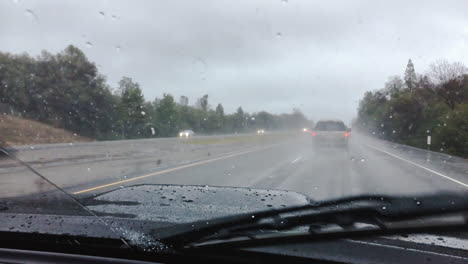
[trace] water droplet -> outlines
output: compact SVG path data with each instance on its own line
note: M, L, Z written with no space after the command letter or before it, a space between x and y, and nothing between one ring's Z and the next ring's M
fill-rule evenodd
M143 111L141 111L141 115L145 116L147 114Z
M419 205L422 203L419 201L417 201L416 204Z
M91 169L88 167L87 170L89 173Z
M442 125L445 127L448 125L445 123Z
M317 190L319 188L316 186L314 186L314 190Z
M253 215L250 217L253 219L256 217Z
M121 48L119 45L115 47L116 52L120 52Z
M125 187L122 185L119 187L122 189Z
M383 205L382 210L386 210L388 208L384 206Z
M391 119L394 117L391 115L388 117Z
M105 17L105 13L102 11L100 11L99 14L101 18L104 18Z
M34 19L32 20L36 22L40 19L38 17L33 10L29 9L24 10L26 11L27 16L31 18L32 19Z
M281 32L277 32L276 35L278 37L282 37L282 33Z
M382 122L381 127L384 127L384 124Z
M365 159L362 159L359 161L364 162L365 162Z
M88 41L87 40L86 45L88 48L92 48L93 46L94 45L90 42Z
M394 131L393 129L392 133L396 133L395 129Z
M34 146L30 146L30 149L33 150L36 148Z
M77 135L78 137L77 133L72 134L76 137Z

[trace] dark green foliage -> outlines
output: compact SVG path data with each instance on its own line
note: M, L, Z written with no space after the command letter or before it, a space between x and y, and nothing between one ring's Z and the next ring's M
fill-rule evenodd
M400 89L392 89L392 85L388 83L384 86L390 88L372 92L366 92L360 103L357 122L355 125L381 138L422 148L427 148L427 138L429 134L432 138L430 149L464 157L468 157L468 75L459 76L451 74L445 81L437 84L431 82L427 76L421 77L417 83L412 85L412 90L408 87ZM436 76L440 79L445 76Z
M140 85L128 77L123 77L116 92L112 93L104 76L99 73L95 64L90 61L80 49L70 45L63 51L57 54L51 54L45 51L35 59L27 54L15 55L0 52L0 113L20 116L36 120L75 132L80 135L98 139L123 139L176 136L180 130L189 129L201 134L254 132L258 128L270 129L297 128L310 123L297 109L292 114L274 115L264 112L250 115L244 112L241 107L234 114L226 115L222 105L218 104L215 110L210 109L209 96L205 94L192 106L188 105L188 97L182 96L178 105L171 94L164 94L162 99L156 99L151 102L145 101Z

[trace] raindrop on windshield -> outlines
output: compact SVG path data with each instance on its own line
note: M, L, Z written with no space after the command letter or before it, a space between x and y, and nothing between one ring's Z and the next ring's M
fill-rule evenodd
M116 52L120 52L121 48L119 45L115 47Z
M87 170L89 173L91 169L88 167Z
M27 16L31 18L32 19L34 19L32 20L36 22L40 19L38 17L33 10L29 9L24 10L26 11Z
M252 215L252 219L256 218L254 217L256 216Z
M88 41L87 40L86 45L88 48L92 48L93 46L94 45L90 42Z
M276 35L278 37L282 37L282 33L281 32L277 32Z
M383 205L382 210L386 210L388 208L384 206Z
M419 205L422 203L419 201L417 201L416 204Z
M101 18L104 18L105 17L105 13L102 11L100 11L99 14Z
M141 115L145 116L147 114L143 111L141 111Z

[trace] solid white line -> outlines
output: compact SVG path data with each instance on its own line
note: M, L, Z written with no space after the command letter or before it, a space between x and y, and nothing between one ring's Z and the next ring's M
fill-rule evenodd
M291 163L293 164L302 159L302 156L299 156L299 157L292 161Z
M371 148L391 156L398 159L406 162L423 169L428 171L439 176L456 183L465 187L468 188L468 184L462 182L452 178L448 176L428 168L413 162L401 157L394 154L378 148L374 146L366 144L365 145Z
M114 182L78 191L71 193L75 195L92 191L112 186L117 185L124 183L158 175L183 169L204 164L220 160L229 158L246 154L254 152L271 148L279 144L274 144L276 145L272 145L265 147L258 147L245 150L238 151L233 153L229 153L224 155L209 159L183 165L172 168L159 171L128 179Z

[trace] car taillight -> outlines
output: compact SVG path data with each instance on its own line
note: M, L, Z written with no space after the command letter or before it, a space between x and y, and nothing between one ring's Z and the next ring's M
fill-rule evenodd
M345 132L344 136L347 137L349 136L349 133L347 132Z
M314 130L312 133L312 136L316 136L317 134Z

